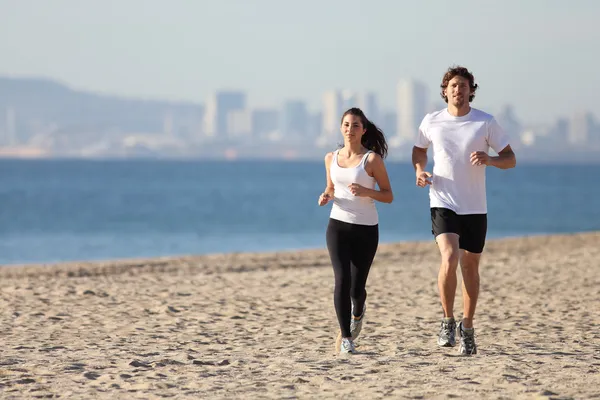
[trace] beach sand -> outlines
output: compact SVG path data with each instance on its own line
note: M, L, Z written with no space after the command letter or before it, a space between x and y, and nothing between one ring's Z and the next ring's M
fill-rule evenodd
M600 233L493 240L488 242L481 267L481 293L475 321L479 355L460 358L456 348L438 348L435 341L442 313L436 284L439 256L434 241L380 245L368 282L368 313L358 343L359 354L345 358L334 354L334 342L338 329L333 306L333 273L326 250L252 254L236 254L0 268L0 397L4 399L51 398L346 398L471 398L475 399L600 398ZM455 315L462 315L462 296L457 292Z

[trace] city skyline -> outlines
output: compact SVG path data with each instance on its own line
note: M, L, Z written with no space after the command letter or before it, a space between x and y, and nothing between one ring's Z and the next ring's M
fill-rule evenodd
M363 1L306 2L292 5L270 0L258 0L251 4L235 0L225 3L177 0L167 3L155 0L119 2L113 1L85 4L72 0L57 0L51 4L24 0L20 1L0 0L3 11L0 20L1 75L45 77L58 80L78 89L137 98L179 100L205 103L210 94L219 90L238 88L253 95L249 101L249 107L272 107L291 98L304 100L312 110L321 105L321 93L332 88L347 88L357 91L371 90L379 94L382 108L393 108L396 96L395 85L399 77L418 80L427 84L431 96L435 96L445 68L460 63L473 71L480 87L475 103L478 108L496 110L505 104L513 104L524 120L541 123L587 109L596 115L600 114L595 95L600 89L600 80L595 70L599 56L590 50L600 41L600 26L594 22L600 11L600 4L588 0L566 3L554 0L510 1L490 3L463 1L460 5L439 1L434 4L397 1L382 1L374 4Z
M238 94L243 94L244 98L242 109L259 110L270 110L283 108L288 103L304 103L308 113L318 113L322 111L325 103L324 97L333 93L338 93L343 97L354 98L364 96L375 96L375 108L379 118L383 117L383 113L398 112L398 87L403 84L416 85L424 95L424 105L419 109L427 112L416 112L415 118L419 119L418 115L445 108L446 104L442 98L437 87L433 89L423 81L406 77L399 77L396 81L389 84L389 91L393 93L394 103L382 105L381 99L387 97L369 87L361 90L345 87L328 87L314 95L320 100L314 106L307 100L298 95L290 94L267 105L255 103L256 94L243 89L232 86L210 92L206 98L191 100L175 100L167 98L126 95L111 92L91 90L73 85L66 81L50 77L30 76L23 76L0 73L0 78L15 80L47 82L65 87L72 91L107 97L119 98L124 100L190 104L202 107L207 107L214 96L221 93ZM507 107L513 108L524 123L535 125L550 124L560 118L568 118L573 115L587 113L591 114L595 117L600 118L600 112L594 112L596 102L575 110L554 115L551 119L540 122L529 118L512 102L499 102L496 106L489 108L483 108L477 104L477 99L482 92L478 89L476 99L471 103L472 107L480 109L494 115ZM367 99L357 101L359 105L366 104L361 107L368 117L372 106L366 105ZM345 109L338 109L339 118Z
M272 108L252 108L247 100L254 94L243 91L214 92L205 103L174 103L166 101L147 101L76 90L52 81L5 78L0 76L0 130L0 155L11 157L81 157L85 158L140 157L213 157L231 159L242 157L263 158L316 158L324 150L340 145L339 117L349 107L361 107L386 134L393 158L406 158L424 114L446 107L444 103L427 95L427 86L420 82L401 78L396 85L397 102L393 110L379 108L378 95L371 91L360 92L347 89L329 90L322 93L321 109L309 111L304 101L288 100ZM596 157L600 149L600 125L595 115L589 111L556 118L545 124L536 124L523 120L514 106L507 104L494 116L511 137L511 146L527 158L542 160L563 159L563 155L557 154L567 149L582 155L587 159Z

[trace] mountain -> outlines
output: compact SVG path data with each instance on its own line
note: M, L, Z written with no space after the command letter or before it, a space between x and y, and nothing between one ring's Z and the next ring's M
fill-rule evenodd
M196 134L200 127L204 111L203 104L188 102L175 102L129 98L100 94L72 89L66 85L49 79L29 78L0 77L0 132L6 132L10 113L14 124L17 140L22 143L48 127L54 130L76 134L83 131L89 134L95 132L99 134L106 131L128 133L164 133L167 125L176 133L184 136Z

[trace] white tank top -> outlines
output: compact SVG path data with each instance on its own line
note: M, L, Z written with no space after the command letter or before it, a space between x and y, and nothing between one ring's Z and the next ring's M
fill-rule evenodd
M365 169L366 160L372 151L368 151L363 157L358 165L348 168L343 168L338 165L338 154L339 150L334 152L332 161L330 167L330 176L334 186L334 200L330 215L330 218L353 224L364 225L378 225L378 215L374 200L369 197L361 197L353 195L349 190L348 186L353 183L357 183L364 187L371 189L375 189L376 181L373 177L369 176Z

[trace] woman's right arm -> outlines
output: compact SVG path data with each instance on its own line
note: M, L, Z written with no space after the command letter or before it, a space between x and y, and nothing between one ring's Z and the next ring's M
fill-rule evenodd
M321 207L326 204L333 199L334 195L334 185L331 179L330 172L330 167L333 157L333 153L327 153L324 158L326 173L326 187L322 194L319 197L318 203Z
M333 197L334 191L334 187L330 174L330 167L333 157L333 153L327 153L324 160L325 164L326 172L326 188L324 192L330 194L331 197Z

